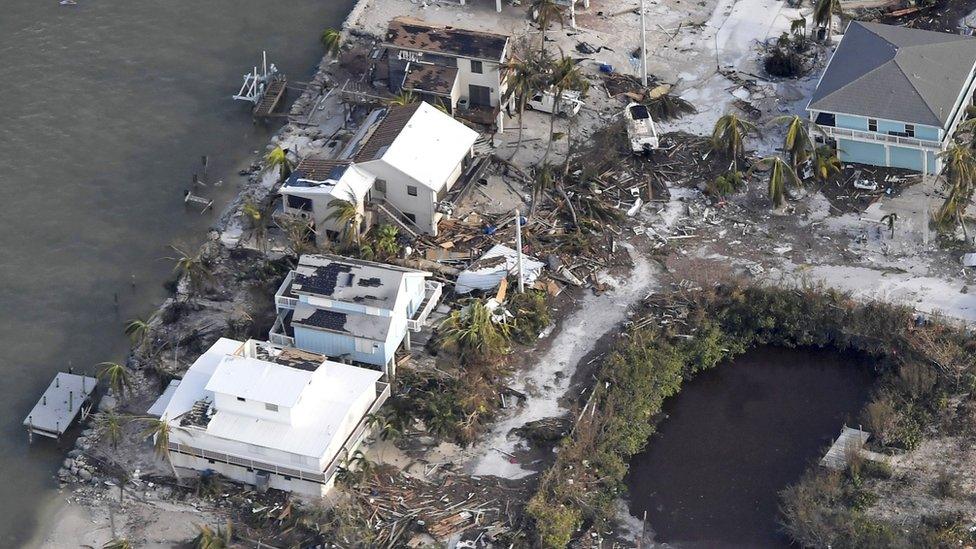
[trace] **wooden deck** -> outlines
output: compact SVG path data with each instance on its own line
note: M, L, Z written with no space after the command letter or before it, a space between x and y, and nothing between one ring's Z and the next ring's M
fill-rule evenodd
M97 386L97 378L69 373L59 372L24 421L23 424L27 429L30 441L35 433L46 437L58 439L70 426L81 412L87 409L88 403Z
M253 112L253 117L260 118L272 116L285 94L287 81L284 76L277 76L269 83L267 88L259 101L255 106Z
M849 452L854 452L863 453L863 447L869 438L871 433L858 429L855 429L844 426L840 435L834 442L824 457L820 462L820 465L829 468L839 470L846 469Z

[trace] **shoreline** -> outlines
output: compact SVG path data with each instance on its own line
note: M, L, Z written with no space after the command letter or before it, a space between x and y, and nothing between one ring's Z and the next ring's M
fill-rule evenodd
M115 513L113 517L103 515L98 506L72 499L74 485L62 483L51 496L51 500L43 503L38 513L36 526L22 547L26 549L59 548L75 546L100 547L113 539L112 522L124 521L127 508ZM233 230L242 217L242 207L249 198L267 199L273 187L265 188L264 177L268 170L263 166L266 152L280 141L284 135L301 129L291 118L294 108L312 99L313 84L322 84L330 58L324 53L309 71L310 82L303 91L288 104L286 121L270 135L263 148L234 162L228 173L228 177L239 176L245 181L219 212L214 221L200 237L202 241L196 249L202 249L217 232L223 246L229 250L237 246L223 241L224 234ZM339 26L346 35L358 21L370 0L357 0ZM182 525L186 531L185 539L195 534L194 522L176 519L163 526L165 530L179 530ZM166 297L153 308L153 315L162 313L170 298ZM257 164L263 165L258 171L250 169ZM134 351L131 347L126 357L131 357ZM65 448L64 455L72 448ZM57 479L56 473L51 477Z

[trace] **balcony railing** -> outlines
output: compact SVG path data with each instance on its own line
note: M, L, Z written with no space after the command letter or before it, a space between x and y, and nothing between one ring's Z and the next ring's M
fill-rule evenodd
M170 441L168 445L170 451L191 456L262 471L289 477L323 484L327 484L346 458L362 440L368 427L370 417L378 411L390 396L390 387L388 383L377 382L378 395L370 407L367 413L361 418L352 432L345 440L342 447L321 473L312 472L255 460L236 455L202 449ZM204 429L182 427L181 429L198 432Z
M927 140L910 137L905 137L894 135L835 127L821 125L820 127L828 135L832 137L849 137L857 139L917 147L937 149L941 149L941 143L938 141Z
M435 281L425 281L425 298L417 312L407 322L408 329L416 332L420 331L433 309L438 303L443 291L443 284Z
M276 307L279 312L284 309L294 310L299 300L295 297L290 297L289 294L294 275L294 271L290 271L279 288L275 295L275 299Z
M285 314L279 314L269 334L269 341L276 345L287 347L295 347L295 338L287 335L285 323Z

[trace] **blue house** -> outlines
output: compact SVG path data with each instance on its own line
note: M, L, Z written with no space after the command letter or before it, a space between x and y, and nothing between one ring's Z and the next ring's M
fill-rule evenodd
M937 155L949 146L957 125L966 117L966 107L973 104L974 74L976 67L976 39L964 36L855 21L850 24L830 61L807 108L810 117L836 147L841 161L908 169L936 175L942 170L942 159Z
M275 296L278 317L269 335L269 340L273 343L324 355L331 358L378 366L391 377L395 374L395 353L402 343L409 350L409 332L420 330L442 294L442 283L427 280L431 273L396 266L331 255L303 255L296 269L287 276Z

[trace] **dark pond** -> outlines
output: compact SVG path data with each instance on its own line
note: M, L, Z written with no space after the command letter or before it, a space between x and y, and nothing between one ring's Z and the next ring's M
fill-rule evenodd
M816 349L788 349L767 347L756 349L732 362L700 374L664 405L667 414L644 452L633 458L627 484L630 491L630 514L641 518L645 510L656 540L678 547L788 547L788 540L778 532L777 492L798 479L807 466L820 458L821 452L840 431L846 420L856 425L857 414L866 401L873 377L867 358Z

